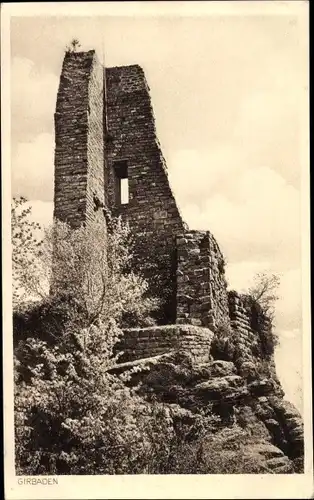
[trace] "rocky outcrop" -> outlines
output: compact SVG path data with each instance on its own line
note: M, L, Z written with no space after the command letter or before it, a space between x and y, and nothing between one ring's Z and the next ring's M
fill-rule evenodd
M236 425L258 436L256 442L249 446L249 451L255 456L260 455L267 471L278 474L298 472L302 472L303 462L303 426L301 416L293 405L285 401L282 397L277 395L277 382L270 378L254 379L244 376L232 361L210 359L206 362L200 363L187 352L179 349L157 356L125 363L112 368L111 372L123 377L128 385L136 387L140 394L147 398L153 397L170 405L176 405L195 414L213 414L220 418L221 424L231 429Z
M255 446L252 446L252 451L259 454L264 458L266 467L268 469L273 473L278 474L286 474L293 473L294 469L293 465L287 456L285 456L283 452L275 446L271 444L267 443L259 443Z

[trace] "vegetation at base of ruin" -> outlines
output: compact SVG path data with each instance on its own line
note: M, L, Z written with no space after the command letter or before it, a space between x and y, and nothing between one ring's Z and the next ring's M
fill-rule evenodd
M31 338L20 344L15 356L15 424L16 460L17 474L31 475L42 474L131 474L144 473L148 474L185 473L261 473L266 471L265 459L255 452L253 445L260 442L260 437L234 424L222 428L219 418L210 413L206 415L189 411L178 406L138 396L135 389L127 388L119 379L106 373L107 362L104 337L99 335L88 339L83 346L76 343L74 336L65 343L59 340L53 347L42 341Z
M153 439L150 435L159 435L163 420L168 416L160 405L146 405L137 399L116 379L105 373L116 360L111 349L121 334L121 328L129 317L143 323L157 304L157 300L144 297L147 287L145 280L135 275L128 267L130 256L127 244L129 229L117 219L112 233L105 235L101 226L96 224L75 230L58 221L45 231L41 245L32 245L22 253L23 263L16 274L15 286L17 299L14 306L15 342L15 401L17 470L21 473L63 473L71 468L72 473L119 473L141 471L152 452L151 440L158 447L157 460L163 459L164 438ZM20 219L12 218L12 231L14 235L16 220L21 227L29 211ZM19 255L20 246L18 236L13 242L13 253ZM24 228L27 235L28 221Z
M105 339L101 335L88 339L84 349L77 347L75 343L50 347L39 340L29 341L28 349L32 351L34 364L31 382L27 382L23 377L22 362L17 362L15 403L17 472L25 474L118 474L146 472L150 474L150 467L157 471L161 469L167 453L167 444L171 439L171 427L168 422L169 416L162 405L155 404L148 405L130 391L116 378L106 374L107 359L104 352Z
M201 442L198 440L178 449L175 458L173 469L173 473L182 474L258 474L269 473L265 459L253 448L259 441L259 437L252 435L243 429L238 425L234 425L230 427L225 427L213 434L205 436Z
M25 198L13 200L12 232L14 271L15 450L16 456L16 473L26 475L49 474L118 474L255 473L272 472L267 466L265 458L258 451L258 444L266 442L265 429L260 427L249 412L229 415L237 406L218 401L215 406L202 404L189 393L191 385L209 379L212 367L195 367L189 353L174 353L153 369L141 385L130 386L131 371L120 377L108 373L118 360L112 348L120 337L123 326L144 325L153 321L149 318L159 303L147 295L147 281L132 272L132 256L129 246L129 229L118 220L113 221L112 231L106 235L100 225L74 230L59 221L45 231L41 240L37 233L39 227L31 221ZM220 330L221 337L217 338L218 354L220 343L230 332L225 324ZM222 361L216 369L229 371L229 364Z

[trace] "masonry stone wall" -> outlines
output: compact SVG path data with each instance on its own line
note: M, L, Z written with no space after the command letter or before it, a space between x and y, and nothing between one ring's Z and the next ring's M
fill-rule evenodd
M220 321L225 321L229 318L228 307L227 287L225 278L224 259L216 241L209 231L190 231L177 236L176 242L177 248L177 323L190 323L196 325L208 327L215 330Z
M67 52L64 58L57 99L55 118L55 169L54 192L54 216L60 220L69 223L73 228L77 228L83 223L94 218L96 213L100 217L101 211L95 211L95 197L104 203L104 154L103 101L103 70L95 55L95 51L87 52Z
M157 139L153 112L147 83L142 68L134 64L133 66L106 68L107 119L108 141L107 140L108 175L109 179L108 190L109 203L114 215L120 215L128 221L136 238L137 263L139 269L144 269L145 276L150 277L153 291L163 301L162 322L175 322L176 254L175 235L182 232L184 226L169 184L166 165ZM129 187L129 204L120 204L118 189L117 166L122 161L126 167ZM157 264L161 278L160 282L154 281L154 270Z
M132 361L138 359L151 357L156 355L163 354L175 349L187 350L197 362L205 362L209 361L209 357L211 342L213 334L209 329L198 327L191 325L166 325L162 326L156 326L144 328L124 329L124 336L116 347L116 351L123 351L123 355L120 358L120 362Z

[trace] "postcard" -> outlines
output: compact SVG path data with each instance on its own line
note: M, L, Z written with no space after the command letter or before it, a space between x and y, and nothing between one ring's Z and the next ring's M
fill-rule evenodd
M296 1L244 2L143 2L51 2L2 4L2 193L5 485L5 500L83 499L310 498L313 494L311 370L309 135L309 3Z

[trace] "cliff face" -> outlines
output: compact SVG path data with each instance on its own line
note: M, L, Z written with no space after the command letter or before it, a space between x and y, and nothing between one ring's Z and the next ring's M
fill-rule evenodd
M215 334L208 329L183 325L171 327L159 327L158 333L154 327L148 329L126 330L124 340L120 345L128 355L121 359L122 363L111 369L111 373L123 378L129 386L136 387L140 395L149 400L153 397L166 404L177 406L193 415L216 415L219 419L218 429L224 428L232 433L240 428L253 437L247 444L239 442L243 445L243 453L250 453L254 459L259 458L265 467L265 473L303 473L303 424L301 416L295 407L284 399L284 393L277 378L272 357L264 358L255 355L239 363L243 339L233 331L228 337L221 336L220 332ZM222 351L217 346L224 346Z
M150 399L152 396L165 404L175 405L195 416L200 415L216 415L219 419L218 429L230 430L231 436L240 428L252 438L246 443L242 442L242 453L252 454L252 460L261 460L266 473L303 473L304 448L303 421L297 409L284 399L284 392L276 373L274 358L274 339L271 323L258 305L248 296L239 295L235 292L228 293L230 315L226 312L215 325L214 331L204 327L184 324L124 330L124 337L115 348L124 352L119 364L110 371L123 378L127 384L137 388L142 397Z

